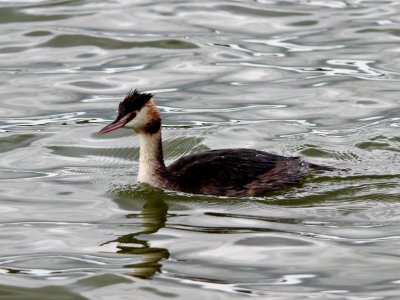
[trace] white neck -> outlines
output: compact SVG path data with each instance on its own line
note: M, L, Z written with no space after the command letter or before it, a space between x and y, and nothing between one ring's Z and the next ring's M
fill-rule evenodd
M138 182L145 183L158 187L162 187L162 180L165 175L165 167L163 159L161 136L161 131L154 134L149 134L142 132L139 133L140 147L139 167L138 178Z

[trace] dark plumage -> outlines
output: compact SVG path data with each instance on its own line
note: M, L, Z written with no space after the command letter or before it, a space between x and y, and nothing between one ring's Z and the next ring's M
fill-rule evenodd
M174 184L182 191L187 193L238 196L259 195L269 191L295 184L305 177L308 173L309 165L297 157L285 157L251 149L227 149L213 150L183 157L168 166L167 170Z
M140 136L140 152L138 181L162 188L196 194L206 194L222 196L257 196L273 190L291 186L302 180L309 172L310 168L322 170L333 170L334 168L309 163L302 160L298 157L286 157L251 149L224 149L208 151L183 157L166 167L163 158L161 135L161 118L150 93L143 93L136 90L128 94L119 106L118 115L116 120L102 129L99 133L106 133L122 127L134 129Z
M131 91L128 93L122 102L120 102L118 109L118 114L117 119L119 119L123 117L129 113L140 110L153 96L151 93L140 93L136 88L133 92Z

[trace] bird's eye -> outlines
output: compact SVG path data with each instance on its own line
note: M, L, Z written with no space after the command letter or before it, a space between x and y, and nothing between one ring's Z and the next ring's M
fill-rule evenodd
M137 113L136 112L132 112L130 113L126 116L126 120L127 124L129 122L136 117Z

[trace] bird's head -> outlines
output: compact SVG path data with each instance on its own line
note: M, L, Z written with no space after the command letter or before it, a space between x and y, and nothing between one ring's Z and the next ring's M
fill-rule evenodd
M112 122L100 130L98 133L102 134L110 132L120 128L129 128L134 130L139 133L152 134L159 132L161 125L161 121L159 112L152 98L154 96L150 93L141 93L136 89L133 91L129 92L122 102L119 105L117 118Z

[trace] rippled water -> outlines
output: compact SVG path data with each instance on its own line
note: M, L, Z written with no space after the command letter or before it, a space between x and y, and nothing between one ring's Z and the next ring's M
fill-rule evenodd
M399 102L400 58L400 5L399 1L335 0L191 1L76 1L0 0L0 228L0 299L309 299L399 299L400 295L400 156L400 106ZM313 162L339 166L350 170L315 174L301 185L263 198L249 199L230 199L176 194L136 185L138 139L125 129L105 137L94 133L114 117L117 104L131 87L153 92L162 112L166 155L169 162L182 155L207 149L230 147L249 147L286 155L301 155Z

